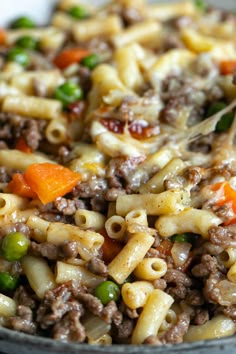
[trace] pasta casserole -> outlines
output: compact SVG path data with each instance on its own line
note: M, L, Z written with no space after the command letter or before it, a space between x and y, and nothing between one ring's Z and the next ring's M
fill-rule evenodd
M230 336L236 333L236 151L235 145L236 69L235 14L208 5L202 0L150 4L144 0L118 0L96 8L79 0L59 0L47 26L41 27L24 14L0 30L0 320L1 327L67 342L97 344L164 345Z

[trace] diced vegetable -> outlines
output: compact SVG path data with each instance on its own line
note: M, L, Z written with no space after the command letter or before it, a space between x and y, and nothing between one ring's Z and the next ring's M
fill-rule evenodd
M10 273L6 272L0 272L0 290L1 292L12 291L16 289L19 283L19 277L13 276Z
M104 305L108 304L111 300L116 301L119 299L120 295L120 290L119 286L115 283L111 281L105 281L101 283L95 288L95 293L94 291L95 296L99 298L103 304Z
M88 17L88 12L86 8L82 6L75 6L71 7L68 11L68 14L74 18L77 19L83 19L87 17Z
M55 60L53 61L56 66L61 69L64 69L72 64L77 63L79 63L82 59L90 54L90 53L87 49L81 48L71 48L73 49L68 49L63 51L57 56L53 59Z
M236 60L229 60L227 61L222 61L220 64L220 71L222 75L226 75L233 74L236 69Z
M35 22L31 19L29 17L23 16L16 19L11 23L10 27L14 29L31 28L35 28L36 26Z
M70 104L83 98L83 93L81 87L77 84L71 81L67 81L55 89L54 96L55 99L57 99L62 102L62 103L65 109L69 104Z
M100 60L99 56L95 54L91 54L87 56L81 60L81 64L84 66L85 66L91 70L95 68L98 64Z
M113 258L120 252L122 248L122 244L119 242L108 237L105 230L99 231L103 236L104 238L104 242L101 248L104 262L107 264L112 261Z
M6 34L5 30L1 28L0 29L0 45L4 45L5 44Z
M210 188L214 191L217 192L218 198L217 202L216 200L216 205L220 207L226 204L228 204L232 209L234 216L228 220L224 222L225 226L236 222L236 190L233 189L227 181L224 182L220 182L215 184Z
M227 106L225 102L218 101L213 103L212 103L209 107L207 111L207 117L209 117L222 110Z
M8 185L8 188L10 192L15 194L21 196L21 197L32 198L32 199L37 198L37 194L33 191L26 181L24 175L20 173L17 173L13 175L12 179Z
M19 38L18 38L16 42L15 41L15 45L21 48L26 49L34 50L37 49L38 45L38 41L37 39L32 37L33 36L23 36Z
M231 112L222 116L222 117L218 123L217 123L215 131L220 133L221 132L227 131L230 127L234 119L234 114L235 113Z
M28 146L24 138L22 137L20 137L17 141L15 148L16 149L26 153L32 153L32 149Z
M23 233L19 232L11 232L4 237L2 242L1 247L2 254L5 259L9 261L17 261L21 259L27 252L30 242L29 240Z
M29 65L30 61L29 54L22 49L23 48L13 47L8 52L6 56L7 61L12 61L17 63L23 66L23 67L27 67Z
M218 122L216 126L215 131L219 133L222 132L227 131L230 127L232 123L234 118L234 114L233 112L229 112L229 113L224 114ZM209 117L222 110L227 107L226 103L218 101L216 102L214 102L209 108L207 112L207 116Z
M195 239L195 234L191 233L185 233L181 234L176 234L171 237L171 239L172 241L181 242L193 243L194 242L196 238Z
M204 12L206 11L207 7L207 5L205 1L203 0L194 0L195 5L199 11Z
M80 174L76 173L61 165L54 164L50 163L37 163L29 166L26 170L24 174L26 181L31 188L38 196L41 201L45 204L54 201L56 198L61 197L70 192L74 186L75 187L81 178Z

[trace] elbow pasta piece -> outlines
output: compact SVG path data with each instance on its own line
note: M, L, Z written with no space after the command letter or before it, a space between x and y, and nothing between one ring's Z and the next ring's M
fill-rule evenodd
M0 80L3 81L7 81L7 82L13 77L23 72L24 71L23 66L15 62L6 62L2 69L2 70L0 74Z
M228 75L222 76L219 81L220 86L223 90L225 95L229 100L233 100L236 96L236 87L233 83L233 78L232 74L230 74Z
M8 193L0 193L0 215L5 215L9 214L14 211L17 210L26 208L29 202L28 201L26 198L23 198L19 196Z
M122 298L124 302L130 309L134 310L144 306L145 305L148 298L148 297L153 290L154 288L151 282L145 281L137 281L130 283L126 283L122 286L121 291Z
M154 241L153 237L147 233L140 233L135 234L130 238L126 244L118 254L108 265L108 273L118 284L122 284L126 279L133 271L144 257L147 252L152 245Z
M165 318L162 323L160 327L160 332L166 332L168 330L177 323L177 317L176 312L172 309L170 308L167 313Z
M118 74L121 80L124 84L125 86L131 90L136 90L142 85L144 81L140 70L137 55L134 46L130 45L131 46L122 47L116 50L114 56L115 61L116 63Z
M45 131L45 134L48 141L53 144L60 144L67 141L68 137L68 128L67 130L68 125L67 121L64 119L58 118L60 119L54 119L49 122Z
M208 231L210 227L214 226L218 226L222 222L220 218L216 216L213 212L206 210L202 210L190 208L182 211L178 214L174 215L163 215L158 218L155 224L155 226L159 233L161 237L169 237L175 234L189 232L199 234L205 239L209 239Z
M53 16L51 21L52 25L56 27L67 31L71 31L73 26L75 22L71 16L62 11L56 11Z
M165 166L158 172L145 184L141 185L140 190L139 188L140 193L149 193L147 192L154 193L160 193L164 191L164 186L163 184L165 180L171 177L179 174L183 171L186 166L186 165L182 160L178 158L174 158Z
M36 71L30 71L17 74L12 77L9 82L10 85L16 88L22 93L26 95L33 95L35 91L34 86L35 81L36 79L39 84L43 85L43 87L47 96L51 96L53 93L55 88L60 85L64 82L64 79L59 70L53 69L54 70L41 71L39 70L35 72Z
M62 109L62 103L57 100L52 99L35 97L31 96L6 96L3 101L2 108L2 112L10 112L22 115L28 117L32 117L40 119L49 119L47 120L55 119L61 113Z
M143 209L135 209L126 214L125 219L125 220L128 226L134 223L137 224L145 226L148 226L147 214L145 210Z
M0 150L0 165L10 168L23 171L30 165L36 163L43 163L45 162L54 163L56 162L49 159L49 158L41 154L35 153L27 153L17 150L14 149L10 150L4 149Z
M181 2L171 3L151 4L147 6L145 6L144 11L144 16L148 18L153 18L162 21L170 20L170 19L179 17L180 16L192 16L196 14L196 9L193 2L187 1L179 1Z
M80 227L80 228L85 230L90 229L95 229L93 230L98 231L100 230L104 227L105 223L105 219L106 219L104 215L98 212L88 210L84 209L77 209L75 213L75 224Z
M51 222L47 230L47 241L56 245L60 245L67 241L77 241L86 247L87 249L96 254L97 250L103 245L104 239L102 235L93 231L80 229L78 226L71 225L58 222Z
M147 215L154 215L171 214L183 210L189 206L190 201L188 192L183 190L169 190L163 192L159 194L153 194L149 193L137 195L137 194L124 195L118 196L116 203L116 210L118 215L124 216L131 211L138 208L142 208L146 210Z
M230 268L235 262L236 264L236 249L231 247L224 249L223 252L219 254L218 259L219 259L221 263L223 263L226 268Z
M150 69L148 73L148 76L151 82L155 89L159 91L160 86L161 82L164 78L172 73L179 73L183 70L190 68L196 57L194 53L187 49L172 49L158 58L157 60Z
M150 294L144 307L139 317L133 332L131 342L133 344L142 344L146 338L152 335L156 336L161 325L166 316L169 309L174 301L172 297L166 293L158 289L154 289Z
M89 288L93 288L97 286L99 284L104 281L104 278L100 276L94 274L90 272L84 267L77 265L69 264L64 262L58 261L56 265L56 275L55 279L58 284L64 283L72 280L77 281L80 285L85 286Z
M47 291L55 288L56 284L54 276L47 262L43 258L27 255L21 260L21 264L24 272L31 287L35 292L38 298L42 299Z
M15 315L16 313L16 308L17 306L15 300L14 300L8 296L4 295L5 294L0 293L0 316L6 317L10 317Z
M213 37L203 35L196 31L192 29L185 29L183 30L182 31L182 38L187 48L191 50L196 53L208 52L213 50L217 47L220 47L226 45L225 41L220 40Z
M122 217L117 215L113 215L106 220L105 224L105 228L108 236L112 239L121 240L123 239L125 235L126 227L125 219Z
M212 339L216 338L220 338L232 335L235 333L236 327L236 326L233 320L223 315L217 315L202 325L196 325L198 326L190 325L188 331L184 337L184 341L187 342L193 342L199 340Z
M33 234L31 237L40 243L42 242L46 242L47 236L47 230L49 226L50 223L47 221L37 216L33 215L29 217L26 223L29 228L33 230Z
M142 44L150 41L154 38L158 37L160 33L161 29L161 28L160 24L155 21L149 20L139 23L135 24L126 29L123 30L123 31L112 36L111 39L112 42L115 47L120 48L127 45L132 43L137 42Z
M138 265L134 270L134 274L138 279L142 279L146 280L151 281L158 279L159 279L164 276L167 271L167 264L163 259L159 258L144 258Z
M92 74L92 79L94 87L95 86L99 93L101 98L105 99L105 98L110 92L114 90L123 92L127 94L130 92L127 87L123 84L116 69L110 65L106 64L99 64L94 70Z
M9 85L4 82L0 82L0 102L7 96L19 96L24 93L22 93L16 88Z
M55 38L55 42L51 41L51 48L46 48L49 49L56 49L64 42L65 38L65 33L57 28L55 27L40 27L42 28L24 29L17 29L7 30L6 32L6 36L5 41L7 45L13 45L16 41L18 39L21 37L25 36L29 36L37 39L40 40L40 47L41 45L41 41L43 41L53 37Z
M104 18L88 19L86 19L80 22L73 24L72 28L72 32L75 40L79 42L83 41L87 41L95 36L103 35L104 36L111 36L111 35L121 31L122 27L122 24L119 16L113 15L111 15Z
M227 277L229 280L230 281L234 283L236 283L236 262L233 264L232 264L227 273Z

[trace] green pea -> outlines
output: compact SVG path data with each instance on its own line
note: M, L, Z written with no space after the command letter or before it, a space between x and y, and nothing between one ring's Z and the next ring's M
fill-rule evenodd
M62 102L62 103L65 109L69 104L70 104L83 98L83 93L81 87L77 84L71 81L68 81L66 82L55 89L54 94L54 98Z
M203 0L194 0L195 5L198 10L202 12L205 12L207 8L207 5L205 1Z
M33 20L26 16L22 16L16 19L11 23L10 27L14 29L31 28L35 28L36 26L35 22Z
M95 67L99 62L100 60L98 55L94 54L91 54L81 60L81 64L84 66L85 66L91 70L95 68Z
M11 232L4 237L1 246L2 254L5 259L9 261L16 261L21 259L27 252L30 242L29 240L23 233L19 232Z
M230 127L233 121L234 117L234 113L233 112L229 112L231 113L224 114L218 122L216 126L216 127L215 131L219 133L222 132L227 131ZM209 117L224 109L227 106L226 103L218 101L219 102L214 102L208 109L207 113L207 117Z
M176 242L174 241L179 242L183 242L194 243L196 238L195 234L191 233L183 233L181 234L177 234L173 235L170 239L172 240L170 241Z
M22 36L15 42L16 46L21 48L33 50L37 49L38 45L38 40L30 36Z
M83 19L87 17L88 17L88 12L86 8L82 6L75 6L71 7L68 11L68 14L72 17L76 19Z
M3 292L8 291L12 291L16 289L19 283L19 277L13 276L10 273L6 272L0 272L0 291Z
M8 52L6 56L7 61L12 61L17 63L23 66L23 67L27 67L29 65L30 61L29 54L22 49L23 48L13 47Z
M97 286L94 293L96 297L100 299L103 304L104 305L108 304L111 300L117 301L119 299L120 295L120 291L119 286L115 283L111 281L104 281Z

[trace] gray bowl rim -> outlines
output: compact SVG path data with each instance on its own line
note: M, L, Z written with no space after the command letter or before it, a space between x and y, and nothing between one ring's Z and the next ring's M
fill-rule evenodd
M223 350L226 348L236 349L236 335L234 335L217 339L204 340L200 341L176 344L158 345L126 345L122 344L102 345L94 345L81 343L69 342L67 343L52 339L39 336L35 336L12 330L5 328L0 328L0 346L1 350L1 342L10 342L20 346L35 348L40 348L41 351L47 353L52 353L83 354L89 354L93 353L102 354L125 354L123 353L130 354L141 353L145 354L176 353L189 353L193 351L196 353L202 349L215 350L213 349Z

